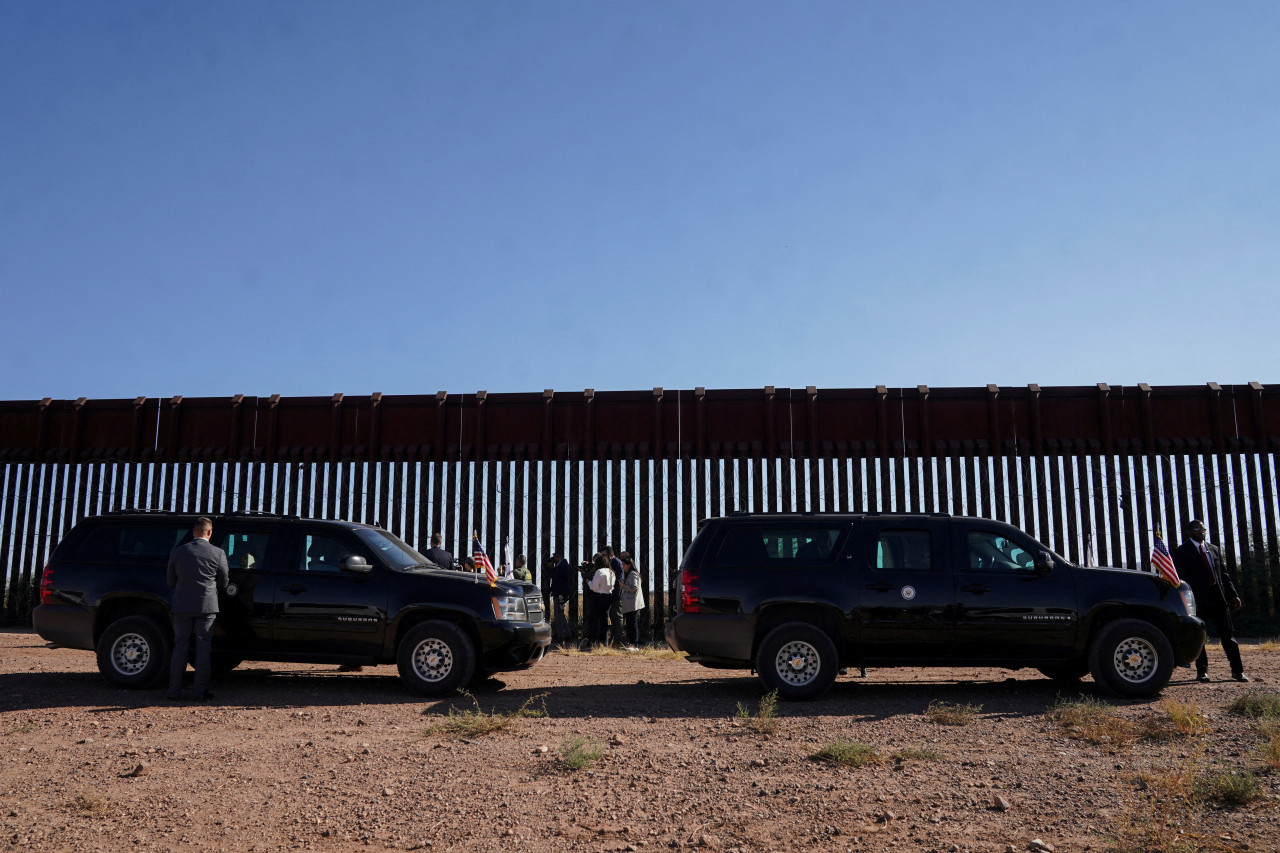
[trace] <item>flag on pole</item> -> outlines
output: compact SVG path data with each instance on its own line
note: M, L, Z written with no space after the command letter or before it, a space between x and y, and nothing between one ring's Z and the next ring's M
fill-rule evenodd
M1151 559L1152 564L1164 579L1174 586L1178 586L1181 583L1169 551L1159 531L1155 531L1155 543Z
M512 552L512 547L509 537L505 543L503 551L503 576L511 580L514 576Z
M492 586L496 586L496 576L495 569L478 538L478 533L473 533L473 558L478 568L483 568L488 583Z

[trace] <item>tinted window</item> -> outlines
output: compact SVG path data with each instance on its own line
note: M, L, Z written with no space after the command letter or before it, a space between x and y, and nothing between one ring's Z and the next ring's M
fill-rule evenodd
M1016 542L1000 531L970 530L967 535L967 547L968 553L967 568L971 570L990 571L1012 571L1034 570L1035 556L1024 543Z
M722 541L713 565L764 565L785 563L804 564L828 563L845 528L841 527L822 528L734 527L729 530Z
M924 530L898 530L886 529L881 531L877 543L875 568L889 570L931 570L933 566L931 554L931 534Z
M353 553L352 549L336 539L321 535L305 535L304 540L305 547L299 568L303 571L336 573L341 571L341 562L344 557Z
M175 527L157 526L112 526L101 527L92 532L79 549L78 557L85 560L118 561L156 560L166 561L171 551L189 531L187 524Z
M245 532L241 533L231 532L221 546L227 553L229 568L235 569L264 570L270 534L263 532Z

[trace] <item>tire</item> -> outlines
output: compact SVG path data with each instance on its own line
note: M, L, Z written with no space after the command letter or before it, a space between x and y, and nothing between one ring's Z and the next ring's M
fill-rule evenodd
M1162 631L1145 621L1134 619L1123 619L1105 626L1096 637L1091 652L1091 670L1094 680L1108 691L1125 698L1140 698L1154 695L1164 688L1170 680L1173 666L1173 654L1171 645Z
M836 677L838 669L837 651L833 642L827 634L813 625L801 621L781 625L771 630L760 644L755 660L757 673L767 687L776 691L781 698L800 701L814 699L829 689Z
M435 620L425 622L409 631L401 641L396 655L400 677L406 688L417 695L440 696L450 694L471 680L476 664L476 653L472 642L462 629L453 623Z
M1038 671L1046 677L1056 682L1067 685L1075 683L1089 673L1089 667L1087 663L1066 663L1039 667Z
M149 618L138 616L130 616L118 619L110 624L100 637L96 651L99 670L106 679L116 686L128 689L147 688L160 681L168 671L172 646L168 634Z

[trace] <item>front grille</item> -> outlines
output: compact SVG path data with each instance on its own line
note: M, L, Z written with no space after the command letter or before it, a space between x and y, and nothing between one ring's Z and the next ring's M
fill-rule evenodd
M525 598L528 621L533 624L537 624L544 621L543 599L540 595L536 595Z

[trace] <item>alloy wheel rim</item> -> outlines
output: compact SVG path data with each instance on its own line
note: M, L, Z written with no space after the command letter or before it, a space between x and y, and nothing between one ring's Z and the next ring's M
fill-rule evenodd
M437 682L447 677L453 668L453 658L452 651L448 644L438 638L430 638L418 644L414 651L413 660L414 669L418 676L426 681Z
M781 679L791 686L802 686L808 684L817 677L821 664L820 656L816 648L807 642L795 640L784 644L779 650L775 659L775 670Z

